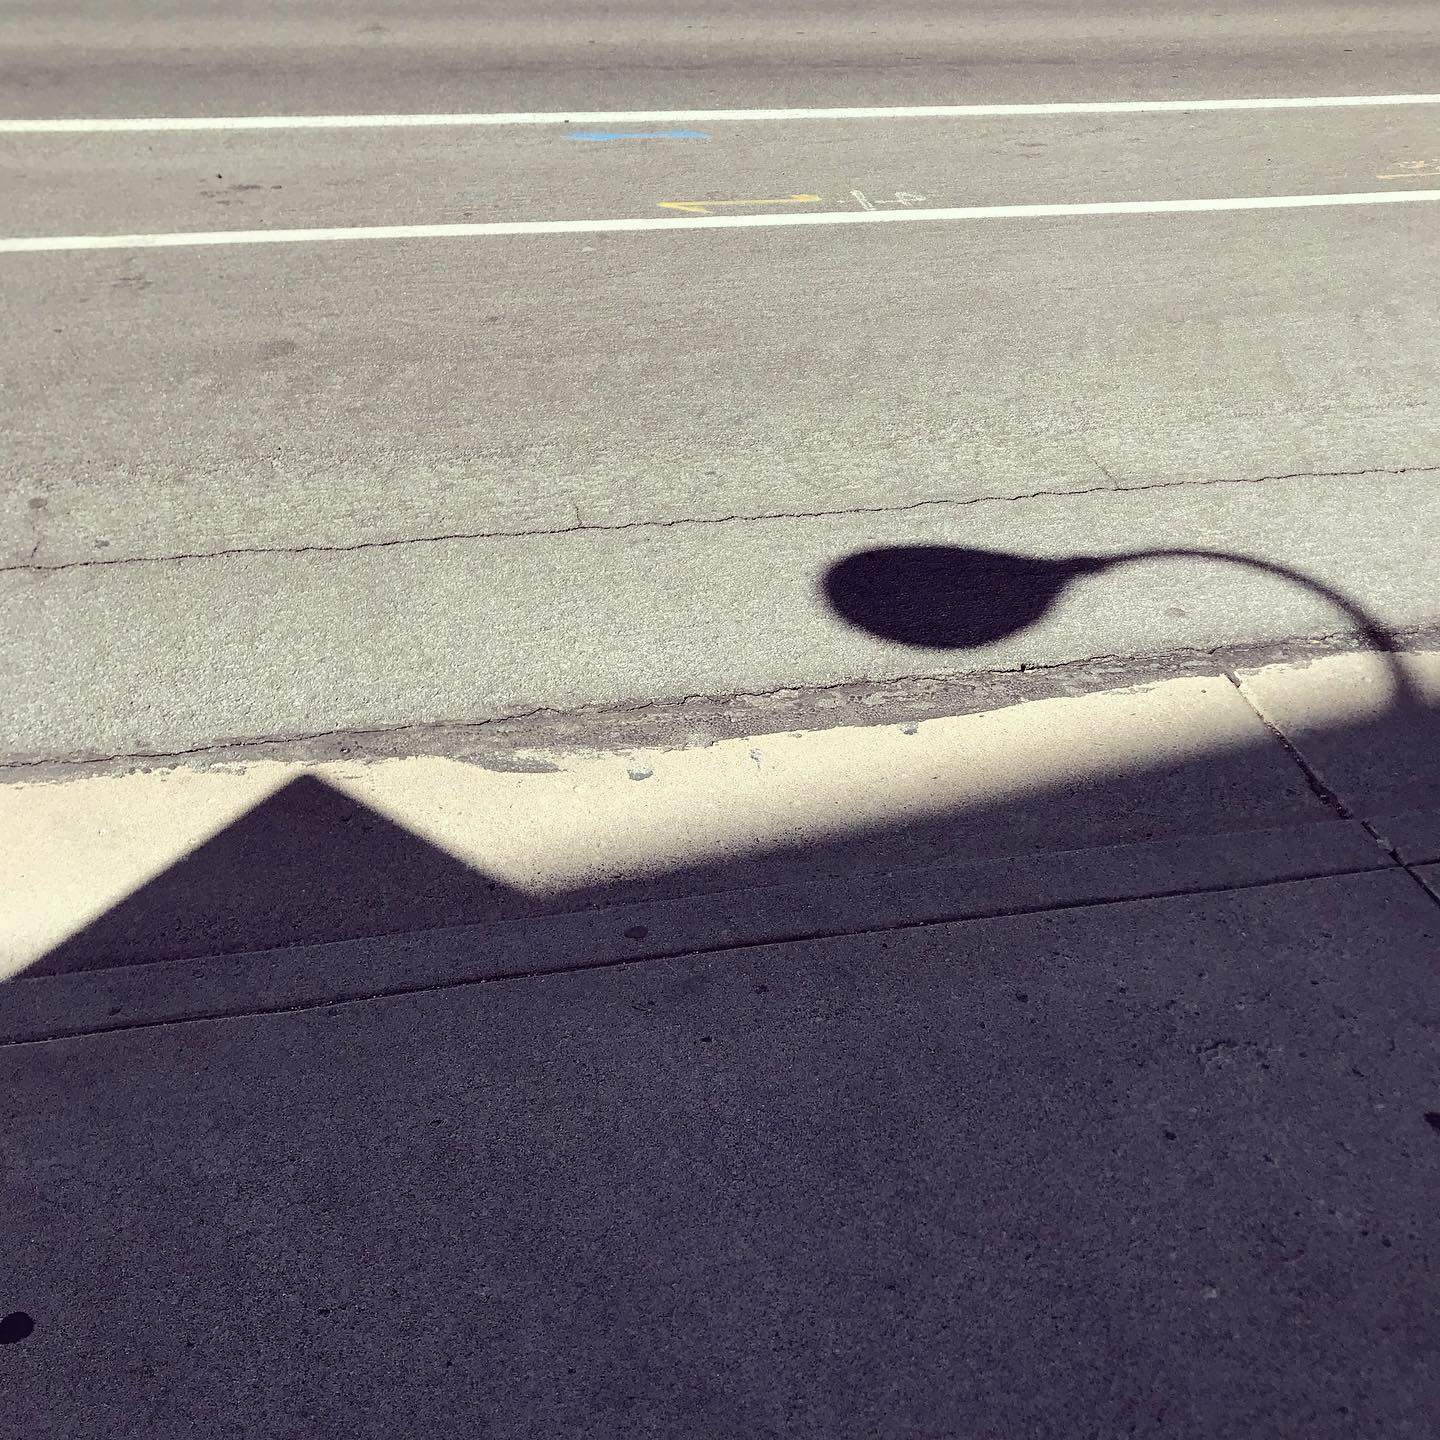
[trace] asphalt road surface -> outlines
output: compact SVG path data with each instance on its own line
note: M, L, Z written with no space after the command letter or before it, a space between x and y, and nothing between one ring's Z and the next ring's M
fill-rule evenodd
M1440 32L1430 0L1285 0L1155 4L1142 0L917 0L881 6L862 0L722 0L702 6L678 0L632 0L620 7L581 0L413 0L298 5L280 0L7 0L0 21L7 114L31 116L468 110L627 109L641 104L754 106L925 103L965 99L1012 101L1426 91L1432 88L1440 56Z
M836 561L874 545L950 544L1053 557L1189 547L1294 569L1395 628L1440 623L1433 549L1440 526L1440 103L1440 11L1428 4L1154 7L1071 2L1051 5L627 5L369 5L297 16L292 6L18 4L0 15L0 122L6 203L0 247L5 445L0 457L0 662L9 679L0 750L7 762L194 752L222 743L468 723L524 713L1050 664L1336 634L1352 624L1318 589L1215 559L1160 559L1080 581L1036 624L964 650L899 644L850 627L826 604L822 578Z

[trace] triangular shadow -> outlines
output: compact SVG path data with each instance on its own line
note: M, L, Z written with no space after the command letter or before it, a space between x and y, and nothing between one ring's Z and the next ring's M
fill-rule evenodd
M458 860L312 774L294 779L28 968L26 976L72 973L134 963L210 955L384 934L492 917L516 908L519 893Z

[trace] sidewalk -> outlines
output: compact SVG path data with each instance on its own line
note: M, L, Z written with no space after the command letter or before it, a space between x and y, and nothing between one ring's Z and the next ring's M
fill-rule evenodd
M1429 1436L1440 1401L1433 1323L1440 1157L1440 746L1435 745L1440 656L1407 657L1419 699L1397 713L1377 661L1340 655L1317 663L924 722L913 735L825 732L644 756L551 758L552 770L439 769L424 762L8 787L4 824L53 888L1 916L11 956L49 946L0 989L8 1245L0 1308L33 1316L33 1334L0 1349L8 1411L21 1435L528 1436ZM125 855L159 843L166 802L192 853L129 895ZM205 841L205 815L259 806ZM264 923L271 948L242 950L246 925Z

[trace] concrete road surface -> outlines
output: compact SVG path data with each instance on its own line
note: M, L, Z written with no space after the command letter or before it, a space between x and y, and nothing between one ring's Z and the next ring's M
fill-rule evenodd
M0 1403L16 1435L664 1436L1428 1436L1435 1431L1436 953L1440 858L1440 402L1440 9L1432 0L823 4L452 0L8 0L0 9L0 694L0 1091L6 1262L0 1269Z
M127 13L70 5L10 8L0 23L0 119L8 198L0 254L7 319L0 581L9 694L0 749L11 762L202 751L220 743L478 722L518 714L1161 653L1337 633L1352 623L1314 590L1213 560L1160 560L1078 583L1038 622L977 649L912 647L854 630L824 602L826 569L866 546L939 542L1053 557L1186 547L1259 559L1301 572L1396 628L1440 622L1431 539L1438 527L1440 106L1432 102L1440 22L1431 6L1228 5L1200 12L1073 4L1056 7L629 7L617 18L580 6L371 6L342 16L267 5ZM296 127L283 116L410 116L521 111L534 123ZM480 233L377 237L367 228L477 226ZM991 113L916 115L906 108L968 105ZM1050 114L1012 108L1048 102L1102 106ZM1220 102L1221 108L1145 109L1150 101Z

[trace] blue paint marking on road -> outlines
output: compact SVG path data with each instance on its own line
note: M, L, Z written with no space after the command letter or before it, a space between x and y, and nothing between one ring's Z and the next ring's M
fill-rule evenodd
M578 141L601 142L620 140L704 139L711 138L707 133L693 130L671 130L654 132L567 131L567 138Z

